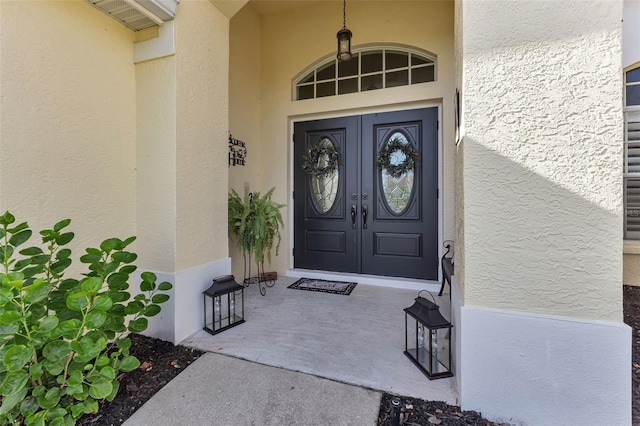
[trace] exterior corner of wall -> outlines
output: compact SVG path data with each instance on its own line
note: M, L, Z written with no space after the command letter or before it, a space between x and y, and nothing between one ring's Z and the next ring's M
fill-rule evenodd
M172 284L172 289L166 292L170 297L168 301L161 305L161 312L156 316L149 318L148 328L142 334L162 340L176 343L175 335L176 301L176 274L160 272L154 272L156 276L158 284L165 281ZM144 272L153 272L152 271L138 270L135 277L134 282L135 286L132 292L133 295L140 293L141 274Z
M459 291L458 283L455 274L451 279L450 298L451 296L451 323L453 324L452 331L452 344L453 360L454 364L452 368L454 375L454 380L456 385L458 397L461 395L463 372L462 365L462 356L463 318L462 318L464 302L463 298ZM459 400L457 404L461 404Z
M181 3L180 12L175 18L176 75L176 270L182 270L204 264L210 260L228 257L227 231L228 155L229 109L229 19L208 1L190 1Z
M175 313L174 326L175 328L174 343L179 343L200 329L204 326L204 315L203 298L202 294L211 284L213 279L218 276L231 274L231 259L228 257L206 263L202 265L178 272L176 275L175 294Z
M157 277L157 283L165 281L169 282L174 286L168 293L171 299L161 306L161 313L156 316L149 318L149 325L143 334L178 344L186 338L203 327L204 317L202 292L211 285L212 280L216 277L231 274L231 258L223 258L186 270L175 273L154 272ZM134 295L140 292L141 275L145 270L139 270L134 279L134 287L132 292Z

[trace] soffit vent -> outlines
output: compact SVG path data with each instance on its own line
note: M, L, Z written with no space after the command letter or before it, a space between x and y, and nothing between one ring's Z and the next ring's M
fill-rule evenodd
M161 25L165 22L174 19L179 0L86 0L95 7L123 24L134 31L142 30L157 25Z

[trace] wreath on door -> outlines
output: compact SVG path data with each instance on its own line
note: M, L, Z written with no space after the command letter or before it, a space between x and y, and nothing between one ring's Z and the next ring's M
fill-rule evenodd
M332 142L327 143L322 141L309 148L307 152L303 157L302 169L308 174L317 178L324 178L333 174L339 165L339 155ZM322 158L324 165L320 166Z
M394 178L398 178L414 169L415 164L418 160L419 156L413 144L403 141L398 138L392 138L379 152L377 158L377 164L379 169L384 170L391 176ZM399 150L404 156L404 160L397 164L392 164L391 159L392 155Z

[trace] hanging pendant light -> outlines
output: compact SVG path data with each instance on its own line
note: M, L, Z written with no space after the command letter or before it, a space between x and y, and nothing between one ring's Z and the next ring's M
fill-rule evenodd
M346 61L352 59L351 47L351 43L352 33L346 26L346 0L343 0L343 27L337 34L338 51L337 56L338 61Z

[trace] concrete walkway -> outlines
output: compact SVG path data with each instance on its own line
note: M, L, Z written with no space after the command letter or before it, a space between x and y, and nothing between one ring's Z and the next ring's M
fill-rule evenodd
M167 385L126 422L126 426L149 425L371 425L376 424L381 395L380 391L427 400L438 400L457 405L458 397L453 378L429 381L403 353L405 328L404 308L410 306L417 295L417 291L360 284L347 296L290 289L286 288L297 278L281 277L265 296L260 296L257 284L245 289L245 323L214 336L200 330L180 343L208 352ZM439 299L436 292L434 297L445 317L449 317L448 294Z
M370 390L279 368L267 366L218 354L209 353L202 356L162 389L125 422L124 426L163 425L215 426L250 425L307 425L311 426L344 425L376 425L381 393Z

